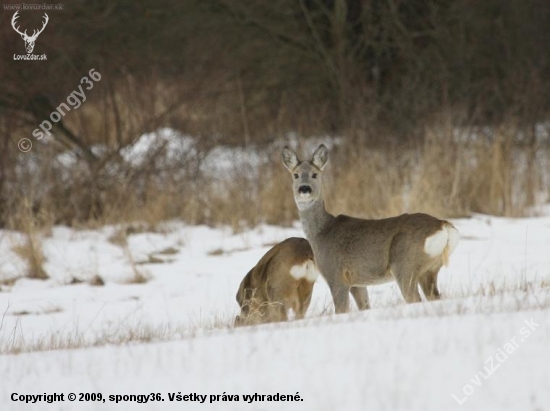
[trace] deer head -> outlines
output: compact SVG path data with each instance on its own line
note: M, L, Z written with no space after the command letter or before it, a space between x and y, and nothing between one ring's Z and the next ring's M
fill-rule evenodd
M25 42L25 47L28 54L32 53L34 48L35 42L40 33L43 31L49 20L48 14L44 13L45 20L41 29L39 30L34 30L32 35L28 36L26 32L21 32L17 26L16 28L16 20L19 16L18 15L18 11L16 11L11 21L13 29L20 34L22 38Z
M295 201L299 210L304 210L308 208L318 200L322 200L322 195L321 191L322 185L322 172L328 160L328 151L325 145L321 144L314 153L310 161L301 161L296 154L296 153L286 146L283 148L282 155L283 163L293 177L293 188Z

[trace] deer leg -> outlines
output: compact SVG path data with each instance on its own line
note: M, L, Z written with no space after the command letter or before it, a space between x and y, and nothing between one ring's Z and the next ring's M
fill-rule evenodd
M356 303L358 309L361 310L365 310L370 308L369 298L368 294L367 287L351 287L350 292Z
M438 289L437 284L438 270L436 271L429 271L423 274L419 279L419 283L425 296L427 300L431 301L440 299L440 293Z
M391 269L393 273L397 283L404 298L407 303L411 303L422 302L421 297L418 288L418 274L415 272L411 273L407 268L396 267Z
M311 301L312 293L313 283L306 286L301 286L299 290L300 292L300 296L299 307L297 313L295 311L296 319L303 319L309 307Z
M348 286L342 283L338 284L331 283L329 286L333 299L335 308L335 314L345 313L349 311L349 294L350 290Z
M292 320L296 319L299 311L300 305L299 297L296 292L294 295L288 297L283 300L283 304L285 315L286 313L287 320Z
M245 325L249 316L251 309L250 311L250 306L251 300L248 300L244 301L239 301L240 306L241 304L241 309L240 314L236 316L234 324L235 327L241 326Z
M275 322L288 321L287 313L284 304L279 302L270 302L266 304L265 313L265 322Z

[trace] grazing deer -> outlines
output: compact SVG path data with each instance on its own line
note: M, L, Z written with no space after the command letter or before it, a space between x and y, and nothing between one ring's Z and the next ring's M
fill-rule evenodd
M235 326L284 321L288 319L287 313L292 310L297 319L303 318L310 304L313 286L318 274L314 262L313 253L310 245L306 239L293 237L287 239L271 248L247 274L241 282L236 298L241 308L241 313L235 318Z
M305 234L312 247L317 267L328 283L334 302L336 314L346 312L349 308L350 291L359 309L369 309L367 286L396 281L406 302L411 303L421 301L418 286L419 284L428 300L440 299L440 294L437 285L437 276L442 265L448 265L449 257L457 245L459 237L458 231L451 223L425 214L405 214L395 217L376 220L369 220L340 215L335 217L326 211L322 194L322 172L328 160L328 151L324 145L319 145L310 161L301 161L290 148L285 147L282 152L283 163L293 176L293 192Z

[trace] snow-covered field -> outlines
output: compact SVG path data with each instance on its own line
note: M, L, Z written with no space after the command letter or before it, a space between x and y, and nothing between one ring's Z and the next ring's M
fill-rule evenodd
M127 235L127 246L120 238L120 226L87 231L57 227L41 240L46 260L44 267L51 278L45 281L22 279L10 283L25 271L25 264L12 249L25 240L21 234L0 230L0 279L4 279L0 294L0 377L0 410L122 410L126 409L293 410L550 410L550 217L506 219L478 215L468 219L452 220L463 236L449 267L443 269L438 280L444 299L438 302L405 305L395 284L369 287L372 310L333 316L331 298L324 280L318 279L306 320L233 330L231 324L238 310L234 295L243 276L273 244L291 236L303 236L299 223L293 228L265 226L235 235L230 230L188 226L175 221L155 232L140 232L139 227ZM20 395L64 393L65 402L27 404L10 400L13 393ZM108 395L145 395L158 392L164 401L143 403L110 401ZM242 396L256 393L270 395L280 393L302 401L246 401ZM68 393L101 393L106 402L67 401ZM169 394L206 394L205 403L170 401ZM99 275L106 285L93 287L85 282ZM225 395L239 395L239 402L223 401ZM133 284L137 272L149 281Z

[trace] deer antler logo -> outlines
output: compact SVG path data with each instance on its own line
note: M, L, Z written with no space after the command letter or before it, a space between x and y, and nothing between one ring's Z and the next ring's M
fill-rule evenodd
M18 11L16 11L12 19L11 23L14 30L19 33L25 42L25 47L28 54L31 54L34 48L35 42L40 33L44 30L49 20L48 14L44 13L45 20L41 29L39 30L34 30L32 36L28 36L26 32L21 32L17 26L16 28L16 20L19 16L18 15Z

